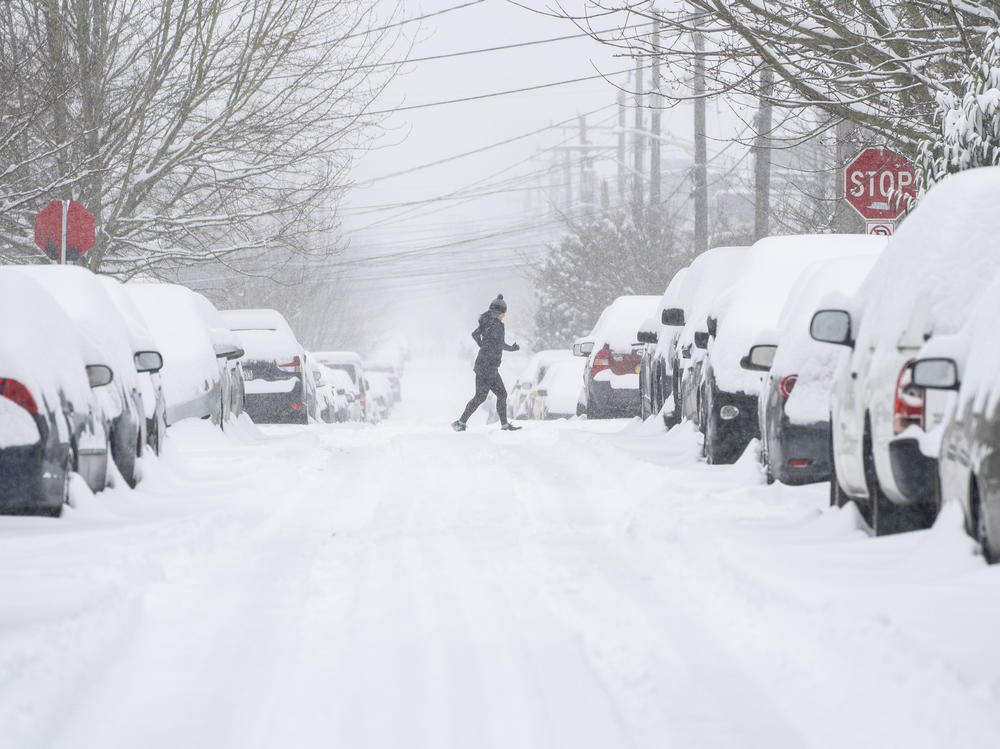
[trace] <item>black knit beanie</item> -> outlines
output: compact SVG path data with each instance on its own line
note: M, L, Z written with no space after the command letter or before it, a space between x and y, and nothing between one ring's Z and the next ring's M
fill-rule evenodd
M496 298L490 303L489 307L490 311L501 313L505 313L507 309L507 305L503 298L503 294L498 294Z

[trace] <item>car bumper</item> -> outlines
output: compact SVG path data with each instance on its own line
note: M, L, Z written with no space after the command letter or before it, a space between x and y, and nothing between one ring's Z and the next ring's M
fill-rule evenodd
M70 447L66 445L55 445L46 450L41 442L33 445L8 447L0 449L0 514L28 514L41 511L55 511L62 505L67 466L70 462Z
M768 443L767 451L771 472L775 479L785 484L798 485L826 481L830 479L830 467L829 422L822 422L805 425L793 424L783 416L778 435Z
M938 493L938 462L936 458L926 456L920 449L918 440L914 438L904 437L891 440L889 444L889 458L894 481L897 489L910 503L929 506L936 504Z
M291 395L282 393L280 394L248 394L246 398L245 411L254 423L283 424L308 424L308 408L298 398Z
M588 394L588 416L607 417L631 417L640 415L640 394L638 389L625 388L621 389L615 388L607 381L593 381L590 386Z
M735 462L741 455L752 440L759 437L759 427L757 410L758 404L758 397L741 393L731 393L716 391L712 396L712 404L713 412L710 416L718 427L714 447L714 452L720 462ZM736 408L736 414L730 418L723 418L723 414L730 408Z

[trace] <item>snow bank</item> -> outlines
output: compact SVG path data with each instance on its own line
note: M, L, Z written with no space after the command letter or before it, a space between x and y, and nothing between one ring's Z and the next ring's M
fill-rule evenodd
M710 356L717 385L723 392L759 393L761 377L759 373L741 369L739 362L758 340L761 333L778 327L782 310L789 295L796 286L801 273L816 261L854 255L864 252L878 253L885 245L885 239L858 235L802 235L771 237L760 240L749 249L744 273L729 298L726 308L719 316L718 334L711 346Z

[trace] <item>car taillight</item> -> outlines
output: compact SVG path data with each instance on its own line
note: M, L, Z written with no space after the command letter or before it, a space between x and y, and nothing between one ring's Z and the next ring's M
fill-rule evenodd
M795 374L784 376L779 382L779 391L782 397L787 399L792 392L797 381L797 375Z
M611 352L609 348L605 347L598 351L594 356L592 368L592 375L595 375L599 372L610 367L610 362Z
M299 356L295 356L292 361L284 364L276 364L280 369L296 373L301 373L301 361Z
M290 407L294 410L300 410L302 409L302 405L298 403L292 403Z
M23 384L16 380L12 379L4 379L0 378L0 395L12 401L33 415L38 413L37 406L30 392Z
M912 384L912 360L904 365L897 380L894 404L893 428L895 434L899 434L912 424L924 428L925 391Z

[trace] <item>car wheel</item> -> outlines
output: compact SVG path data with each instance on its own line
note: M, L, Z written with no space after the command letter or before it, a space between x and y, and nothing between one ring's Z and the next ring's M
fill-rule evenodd
M832 414L830 418L829 443L830 487L830 507L843 507L848 502L848 498L840 486L836 471L833 442Z
M978 482L973 475L970 484L970 504L972 512L972 522L975 540L980 544L984 558L990 564L995 564L1000 558L1000 549L995 539L991 539L988 525L983 507L982 496L979 490Z

